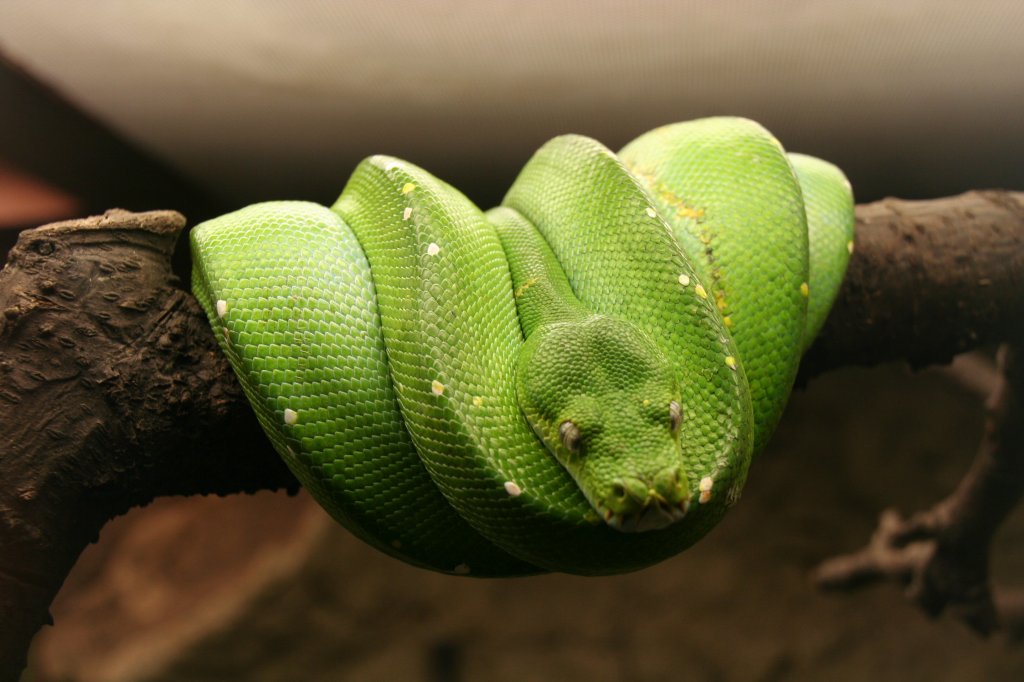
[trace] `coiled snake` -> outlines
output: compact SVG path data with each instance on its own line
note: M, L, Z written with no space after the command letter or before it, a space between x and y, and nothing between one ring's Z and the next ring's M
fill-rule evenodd
M453 574L500 576L552 571L602 575L637 569L671 556L700 539L738 498L752 457L767 441L785 405L802 352L823 323L853 247L853 200L849 184L838 168L817 159L785 153L776 139L755 122L737 118L713 118L670 125L646 133L616 154L586 136L561 136L544 145L525 166L500 206L484 214L457 190L410 163L381 155L362 161L332 208L301 202L261 203L204 223L192 231L193 287L268 436L294 473L328 512L366 542L409 563Z

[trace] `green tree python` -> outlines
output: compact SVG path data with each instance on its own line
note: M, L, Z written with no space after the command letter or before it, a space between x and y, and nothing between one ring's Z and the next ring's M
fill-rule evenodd
M410 564L461 576L509 576L554 571L596 576L636 570L676 554L703 536L738 499L752 458L764 446L781 415L802 354L824 321L853 249L853 197L842 171L822 160L787 153L772 135L751 120L719 117L668 125L642 135L616 154L591 138L569 135L550 140L526 164L500 206L484 213L457 190L409 162L379 155L361 162L331 209L304 201L260 203L201 224L192 231L193 288L269 439L299 480L331 515L362 540Z

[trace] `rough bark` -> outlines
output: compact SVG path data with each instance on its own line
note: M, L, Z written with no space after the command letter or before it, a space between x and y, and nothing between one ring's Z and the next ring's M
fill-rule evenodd
M917 368L950 361L955 354L1022 336L1024 319L1012 312L1024 310L1024 192L976 191L953 197L922 201L890 199L857 206L855 248L843 286L821 333L807 353L801 366L801 380L841 366L869 366L892 361L904 361Z
M212 336L201 309L170 272L170 255L185 218L175 212L131 213L112 211L104 216L50 225L24 232L0 274L0 485L0 679L17 679L30 638L49 618L47 608L82 549L96 538L105 521L159 495L227 493L297 485L264 440Z
M47 608L74 561L108 519L160 495L221 494L297 485L266 443L196 303L171 273L168 260L185 219L171 211L134 214L113 210L103 216L55 224L24 232L0 275L0 491L0 679L17 679L31 637L49 618ZM857 244L840 299L805 364L803 379L845 364L866 365L902 359L915 366L946 360L964 350L1019 336L1024 301L1024 193L982 192L926 202L885 201L858 207Z

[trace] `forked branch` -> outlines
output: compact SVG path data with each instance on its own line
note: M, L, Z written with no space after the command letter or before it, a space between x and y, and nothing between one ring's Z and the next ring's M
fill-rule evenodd
M1004 628L1014 639L1024 634L1024 601L1019 594L1003 593L994 598L989 571L991 544L997 528L1019 501L1024 488L1024 364L1015 346L1003 345L997 356L999 376L987 401L985 426L976 459L956 489L935 506L905 519L892 509L884 511L869 545L856 553L828 560L819 567L814 578L823 588L848 590L884 579L907 585L907 596L933 617L947 610L983 636Z

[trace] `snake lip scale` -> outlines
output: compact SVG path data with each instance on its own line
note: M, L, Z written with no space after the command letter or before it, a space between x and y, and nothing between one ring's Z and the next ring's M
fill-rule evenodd
M651 503L645 504L641 512L630 515L618 514L606 507L599 501L595 504L595 508L608 525L623 532L641 532L663 528L683 518L689 509L689 497L675 506L668 504L664 499L653 499Z
M743 118L718 117L667 125L640 136L617 153L586 137L566 134L543 145L524 167L499 207L483 212L453 187L411 163L381 155L362 161L331 208L297 200L260 203L201 224L192 231L193 288L270 442L325 511L365 542L409 564L454 575L497 577L556 571L595 576L636 570L673 556L705 535L738 499L751 461L768 440L786 403L801 355L824 322L854 246L852 189L840 169L817 158L788 153L761 125Z

